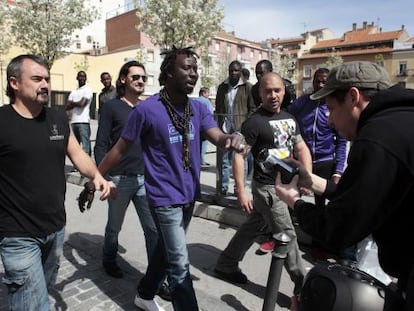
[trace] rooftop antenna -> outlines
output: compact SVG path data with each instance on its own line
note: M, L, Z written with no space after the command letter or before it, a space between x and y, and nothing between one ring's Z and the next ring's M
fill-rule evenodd
M307 26L306 22L302 22L301 24L303 25L304 29L304 33L306 33L306 29L308 25Z

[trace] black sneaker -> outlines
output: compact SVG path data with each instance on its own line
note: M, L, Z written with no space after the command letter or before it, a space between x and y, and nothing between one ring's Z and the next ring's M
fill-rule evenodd
M227 281L231 283L242 284L246 284L248 280L246 275L244 274L240 271L236 271L227 273L216 269L214 269L215 274L221 279Z
M164 282L161 286L157 293L158 296L160 297L164 300L168 301L172 301L171 293L169 288L168 284Z
M123 272L119 267L116 262L104 262L103 265L103 267L106 273L111 276L115 278L122 278L123 276Z

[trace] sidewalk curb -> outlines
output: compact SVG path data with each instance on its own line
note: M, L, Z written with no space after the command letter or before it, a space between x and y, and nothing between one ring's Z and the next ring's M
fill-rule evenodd
M193 215L199 217L232 226L238 227L243 223L247 216L244 212L237 208L237 201L235 197L228 197L218 198L213 194L203 192L200 200L196 201ZM66 175L66 182L80 186L81 186L90 179L82 176L77 172L68 172Z

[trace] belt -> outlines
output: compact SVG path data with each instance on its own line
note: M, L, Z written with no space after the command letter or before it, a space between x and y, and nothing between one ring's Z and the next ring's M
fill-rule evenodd
M116 177L114 178L123 177L136 177L144 175L142 174L135 174L129 173L127 174L112 174L108 176L112 177Z

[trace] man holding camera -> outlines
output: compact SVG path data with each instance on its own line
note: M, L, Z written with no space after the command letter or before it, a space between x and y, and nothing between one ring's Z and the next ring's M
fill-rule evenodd
M291 115L280 109L285 93L285 88L282 77L273 72L269 72L263 76L260 86L259 93L262 100L262 105L254 114L243 123L241 130L254 157L254 171L252 185L253 203L249 198L244 187L244 159L242 154L236 154L234 158L233 171L236 184L238 201L242 209L250 214L248 218L241 226L219 258L215 270L217 276L229 282L243 284L247 282L247 277L243 274L238 266L239 262L258 236L262 235L261 228L266 227L273 233L284 231L293 239L285 262L285 266L295 286L292 304L296 302L296 298L300 291L305 272L302 263L295 231L289 213L287 205L276 196L274 188L275 180L274 170L265 170L259 161L262 150L266 150L281 159L292 157L294 151L300 162L311 171L311 155L300 134L299 126Z
M414 221L412 213L414 190L414 141L411 134L414 129L414 90L406 89L398 85L391 87L388 75L384 68L372 62L348 62L332 69L323 88L311 96L312 99L325 98L330 112L329 121L343 137L353 142L348 157L348 165L337 186L331 182L316 175L310 175L301 168L299 177L294 178L290 184L282 184L277 177L276 192L289 206L295 209L300 227L314 238L335 249L344 248L359 242L371 233L378 246L378 254L380 265L387 274L398 279L398 287L405 300L401 305L393 305L389 310L414 310L414 250L405 238L413 233ZM299 186L311 187L316 193L329 195L330 201L325 209L321 209L300 199ZM323 301L323 297L316 297Z

